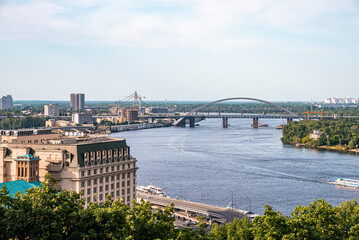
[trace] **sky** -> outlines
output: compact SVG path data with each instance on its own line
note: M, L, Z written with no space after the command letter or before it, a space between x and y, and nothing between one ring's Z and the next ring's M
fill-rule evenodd
M136 91L147 100L165 100L206 101L232 97L251 97L274 101L298 101L323 100L327 97L359 97L359 0L169 0L0 0L0 95L11 94L15 100L68 100L71 92L81 92L86 94L86 100L104 100L109 101L121 99Z

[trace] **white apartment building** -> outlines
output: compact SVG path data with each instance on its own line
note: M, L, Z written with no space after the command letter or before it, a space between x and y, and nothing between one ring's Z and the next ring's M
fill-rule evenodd
M59 107L54 104L50 104L48 105L44 105L44 115L47 116L54 117L58 117L59 115Z

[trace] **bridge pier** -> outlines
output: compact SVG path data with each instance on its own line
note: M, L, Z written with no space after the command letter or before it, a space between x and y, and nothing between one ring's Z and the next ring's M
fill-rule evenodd
M190 128L195 128L195 119L196 118L192 117L190 119L189 117L189 122Z
M293 120L293 118L291 117L287 117L287 124L290 124Z
M223 128L228 128L228 117L222 117L223 123Z
M184 118L179 122L178 122L176 126L179 127L185 127L186 121L186 119Z
M259 122L258 117L253 117L253 123L252 127L254 128L258 128L259 127L258 122Z

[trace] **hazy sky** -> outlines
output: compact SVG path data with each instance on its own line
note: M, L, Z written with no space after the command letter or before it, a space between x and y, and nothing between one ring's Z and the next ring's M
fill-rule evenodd
M70 92L85 92L87 100L114 100L129 95L136 90L148 100L212 100L228 97L254 97L269 100L322 100L326 97L359 97L359 0L171 0L0 0L0 95L11 93L15 99L68 100Z

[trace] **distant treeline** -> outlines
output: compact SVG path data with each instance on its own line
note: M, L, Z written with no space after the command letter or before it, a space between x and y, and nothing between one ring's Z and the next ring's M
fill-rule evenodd
M265 114L287 114L286 112L273 106L267 104L255 102L250 102L228 101L211 105L199 111L202 112L250 113ZM323 115L330 116L336 114L340 116L359 116L359 108L354 106L348 107L325 107L320 108L307 102L276 102L276 104L289 110L299 115L304 116L306 111L322 111L327 112ZM177 112L188 112L209 102L190 102L177 101L179 102L172 101L168 102L160 101L147 101L142 103L142 107L166 107L174 109ZM44 101L19 101L15 107L15 108L8 110L0 110L0 115L7 115L8 113L15 114L21 114L21 111L30 110L32 114L36 114L43 113L44 110L43 105L51 103ZM93 115L110 113L110 108L118 105L114 102L105 102L87 101L86 106L91 109ZM61 101L57 102L51 102L60 107L60 116L71 115L70 103L65 101ZM129 101L119 103L121 107L129 107L133 106L133 102Z
M297 122L296 121L292 122L288 125L284 126L283 131L283 136L281 139L283 143L288 144L296 144L300 143L315 147L318 146L339 146L351 149L355 148L359 143L359 120L349 119L327 120L305 120ZM314 130L319 130L321 133L319 139L315 140L309 138L309 134L313 133Z
M24 118L21 118L9 117L2 119L0 119L0 129L14 129L29 128L44 127L47 119L42 117L38 117L28 116Z

